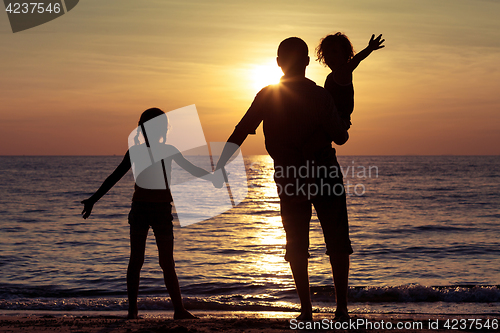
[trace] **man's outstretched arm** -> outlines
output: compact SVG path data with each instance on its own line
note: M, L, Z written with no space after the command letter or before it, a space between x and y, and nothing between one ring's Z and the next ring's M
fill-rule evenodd
M248 134L238 131L238 128L236 128L228 139L226 145L225 145L218 162L216 168L216 170L223 168L242 144L248 135Z
M262 111L263 99L259 96L262 96L264 91L266 91L265 88L259 92L252 103L252 104L238 124L231 135L228 139L225 145L215 169L213 185L219 188L222 187L223 183L227 178L223 169L228 162L238 150L249 134L254 134L257 128L263 120L262 115Z
M228 139L224 147L214 172L214 176L212 182L216 188L221 188L224 183L228 181L226 173L224 169L225 166L232 157L238 150L248 135L248 133L242 130L237 126L236 128Z
M230 137L229 137L217 164L216 170L219 170L223 168L246 139L249 134L254 134L257 128L263 120L262 115L263 96L267 90L264 87L257 95L249 108L234 130Z

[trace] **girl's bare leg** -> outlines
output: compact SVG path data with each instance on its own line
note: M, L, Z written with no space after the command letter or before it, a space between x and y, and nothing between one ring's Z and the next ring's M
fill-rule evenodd
M144 262L145 250L147 235L131 235L130 237L131 249L129 263L127 271L127 289L129 306L128 313L128 319L137 319L138 315L138 307L137 303L139 286L140 278L140 272Z
M185 309L183 303L179 284L175 269L175 265L173 257L173 240L166 240L157 238L156 241L159 253L159 262L163 272L165 285L169 293L174 309L174 319L192 319L197 318Z

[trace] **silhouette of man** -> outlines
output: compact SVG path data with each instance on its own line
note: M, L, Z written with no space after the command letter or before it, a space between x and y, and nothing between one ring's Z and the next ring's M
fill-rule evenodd
M297 291L301 304L301 313L297 319L302 320L312 320L312 308L309 285L308 268L309 226L313 203L321 224L333 272L337 304L336 319L348 319L347 303L349 256L352 252L349 236L345 193L342 176L335 154L335 150L331 145L332 141L339 145L344 144L348 138L346 129L334 105L333 99L328 92L305 77L305 70L309 63L308 47L302 39L295 37L285 39L279 44L277 62L284 74L279 84L265 87L256 96L251 106L236 127L228 141L237 145L226 144L216 167L218 177L214 185L221 188L224 178L224 166L249 134L254 134L257 127L263 122L266 149L274 161L275 172L274 176L280 199L282 221L286 234L286 253L285 258L290 264Z

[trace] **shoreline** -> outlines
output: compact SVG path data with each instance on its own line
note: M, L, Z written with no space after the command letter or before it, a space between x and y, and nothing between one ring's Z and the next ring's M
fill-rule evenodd
M233 311L191 311L200 319L192 320L173 320L171 311L159 311L145 312L139 320L126 320L126 311L103 312L58 312L42 311L26 313L14 310L2 310L0 314L0 332L56 332L63 333L76 332L80 333L93 332L163 332L225 332L234 333L246 332L250 333L263 332L289 332L305 329L309 332L323 332L331 330L342 332L390 332L448 332L452 330L456 332L462 332L479 331L476 325L484 325L488 320L490 328L480 330L495 332L493 322L497 325L500 320L499 315L445 314L414 314L406 313L362 314L352 313L350 323L337 323L333 321L334 313L314 313L314 322L301 322L294 320L299 312L267 312Z

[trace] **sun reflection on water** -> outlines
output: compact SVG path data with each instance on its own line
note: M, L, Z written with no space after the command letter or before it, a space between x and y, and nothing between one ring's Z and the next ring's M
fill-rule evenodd
M253 239L254 245L260 248L260 256L253 261L248 269L258 271L261 278L260 281L254 281L257 282L268 282L279 284L283 283L283 276L289 275L289 268L284 258L284 250L286 241L284 231L281 225L281 220L279 216L275 216L273 217L264 217L264 223L261 225L260 230Z

